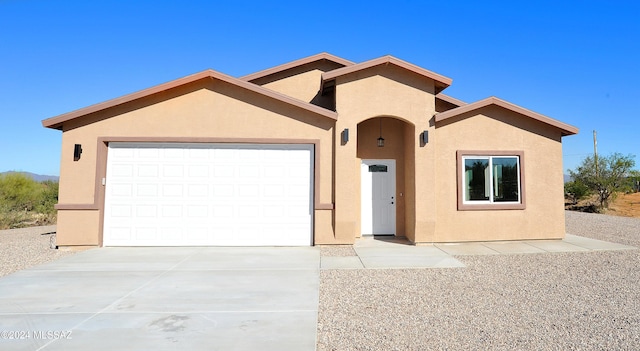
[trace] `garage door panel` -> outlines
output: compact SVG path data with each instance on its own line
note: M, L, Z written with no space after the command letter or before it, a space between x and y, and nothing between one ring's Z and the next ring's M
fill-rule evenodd
M178 218L183 216L183 207L179 205L161 205L162 211L162 217L165 218Z
M152 148L150 147L148 148L140 148L137 150L139 158L151 159L155 159L159 158L160 154L160 150L156 148Z
M135 228L135 236L134 240L142 242L152 243L158 239L157 231L157 227L143 227L139 228Z
M136 217L141 218L157 218L158 215L157 210L157 206L155 205L137 205L136 208Z
M133 165L125 164L115 164L110 167L110 170L112 174L112 176L117 177L131 177L134 173L134 169Z
M310 245L312 241L312 223L313 145L170 144L143 143L114 143L109 146L105 208L104 244L108 246L218 245L241 246L278 245Z
M188 168L188 173L189 177L194 178L204 178L209 177L209 168L211 168L207 165L190 165Z

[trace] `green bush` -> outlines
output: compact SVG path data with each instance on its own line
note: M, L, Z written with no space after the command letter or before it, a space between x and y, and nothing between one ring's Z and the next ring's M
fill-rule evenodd
M48 181L40 183L20 173L11 173L0 176L0 229L15 228L50 224L56 222L56 213L54 206L58 200L58 182Z
M29 211L33 210L39 200L40 194L40 185L32 179L24 175L17 173L11 173L0 177L0 199L10 211Z
M59 183L51 181L45 181L41 183L42 189L40 193L39 200L35 208L38 213L49 214L55 214L56 210L54 209L54 205L58 203L58 199Z
M571 181L564 184L565 195L566 194L572 195L574 203L576 203L580 200L591 194L590 189L586 185L579 181Z

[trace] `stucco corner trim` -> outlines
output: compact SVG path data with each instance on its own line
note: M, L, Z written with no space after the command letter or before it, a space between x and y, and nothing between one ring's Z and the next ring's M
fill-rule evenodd
M315 210L333 210L335 207L333 203L316 203L314 207L315 207Z
M435 114L435 123L440 122L453 117L459 116L465 113L471 112L492 105L497 106L528 117L557 128L561 130L562 136L565 136L577 134L579 130L578 128L543 115L524 108L493 96L482 100L477 101L473 103L463 105L453 109Z
M96 203L90 204L64 204L60 203L53 206L57 210L73 210L77 211L82 210L99 210L102 208L97 204Z
M515 151L505 150L457 150L456 155L457 205L458 211L483 211L506 210L526 210L526 195L525 162L524 151L520 150ZM472 204L464 203L463 198L463 169L462 160L463 156L518 156L520 163L520 203L512 203L506 204L502 203L482 204Z

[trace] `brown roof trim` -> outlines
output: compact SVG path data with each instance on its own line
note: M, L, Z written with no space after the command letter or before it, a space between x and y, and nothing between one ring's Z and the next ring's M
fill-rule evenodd
M234 85L238 86L247 90L252 91L300 108L332 119L337 120L337 113L323 108L256 85L227 75L210 69L185 77L181 78L165 83L143 90L117 98L100 103L47 119L41 121L44 127L55 129L62 129L62 124L67 121L123 104L184 85L190 83L206 78L214 79Z
M563 136L577 134L579 130L578 128L551 118L516 105L495 97L490 97L485 99L436 114L435 117L435 121L438 122L472 111L488 106L495 105L520 114L529 117L557 128L561 129Z
M287 63L274 67L238 78L245 81L251 81L284 71L300 66L310 63L322 60L326 60L340 64L344 66L350 66L356 64L353 62L324 52L314 55Z
M325 82L335 79L335 78L380 65L387 64L392 64L433 80L436 82L436 92L438 93L452 84L452 79L412 64L389 55L385 56L353 65L322 73L323 87Z
M467 105L467 103L460 100L444 94L442 93L440 93L436 95L436 98L448 103L458 106L458 107L461 106Z

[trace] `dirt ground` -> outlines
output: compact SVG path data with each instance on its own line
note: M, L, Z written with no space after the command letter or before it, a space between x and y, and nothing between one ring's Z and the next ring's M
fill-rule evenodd
M609 209L605 210L604 214L616 216L640 218L640 192L637 193L625 194L624 193L618 194L615 200L610 201ZM571 203L570 200L565 199L565 209L582 212L597 212L597 205L598 202L596 194L582 200L575 204Z
M636 193L628 194L619 194L615 200L610 204L609 209L604 213L611 215L640 218L640 192Z

